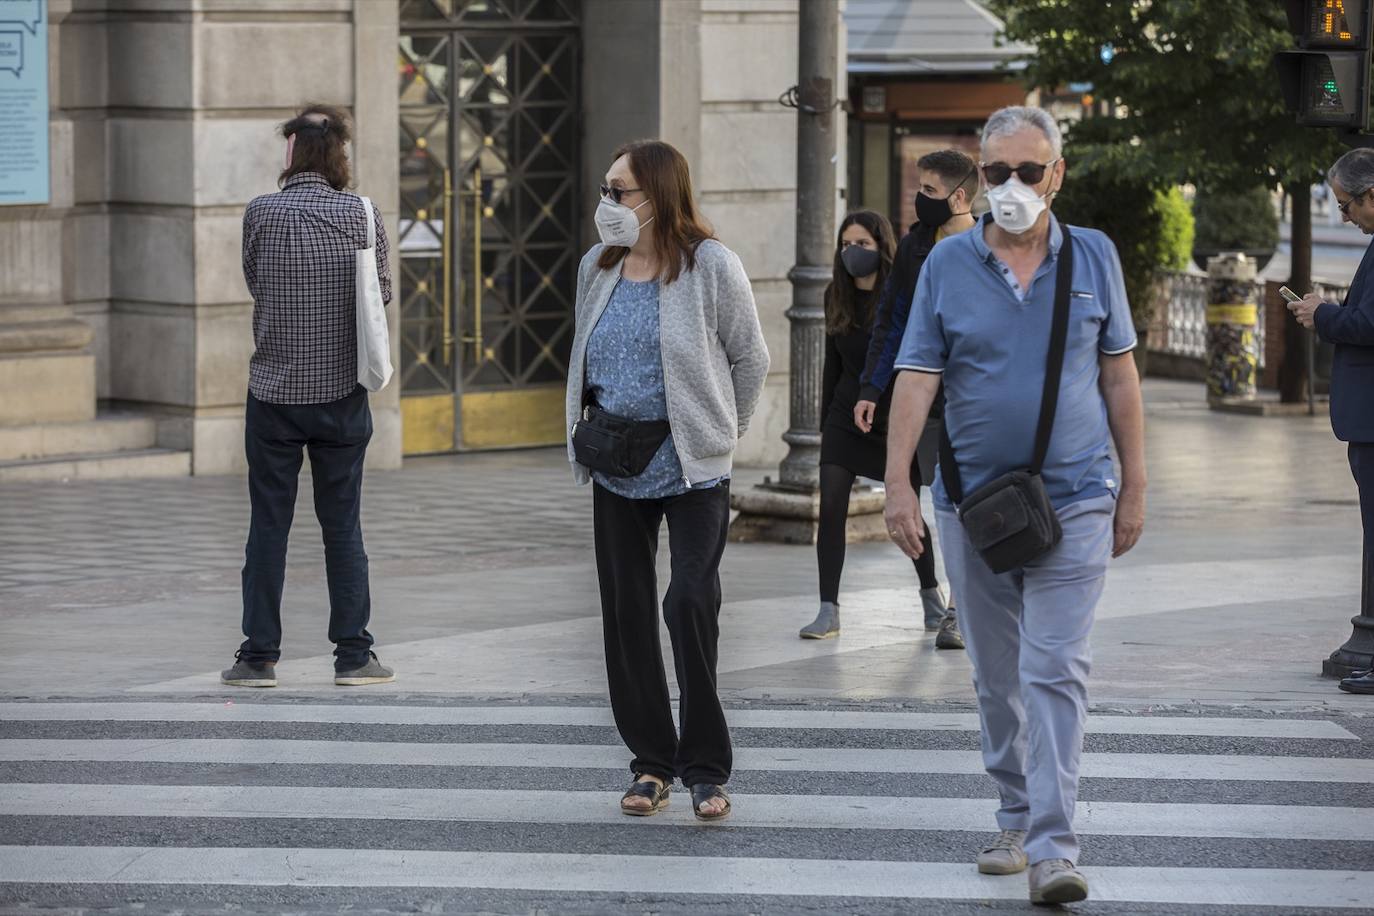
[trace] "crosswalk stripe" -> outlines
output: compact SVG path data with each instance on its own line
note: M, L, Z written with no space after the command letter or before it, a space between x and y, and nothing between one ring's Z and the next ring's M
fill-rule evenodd
M581 791L388 788L349 788L248 786L10 784L0 796L0 816L167 817L347 819L377 819L572 824L645 823L625 818L614 805L614 793ZM1105 802L1080 802L1074 826L1083 835L1325 840L1347 840L1366 829L1374 810L1338 807ZM978 798L737 794L729 826L763 828L831 828L891 830L966 830L992 827L993 800ZM686 798L656 820L696 826Z
M998 878L978 875L969 864L844 860L571 854L370 849L0 846L0 881L48 884L90 883L125 885L241 885L308 887L425 887L693 895L697 894L988 900L1025 900L1025 877ZM1288 907L1365 907L1374 896L1374 872L1327 870L1125 867L1086 868L1094 900L1172 904Z
M0 761L73 761L375 765L581 769L625 769L629 754L621 746L517 743L442 743L160 738L150 739L0 739ZM1082 760L1083 777L1143 780L1248 780L1268 782L1365 782L1368 778L1369 760L1284 756L1121 753L1085 753ZM755 771L976 774L985 772L977 751L825 748L741 748L736 752L735 769Z
M124 703L6 703L0 703L0 721L300 722L309 723L437 725L614 726L609 708L602 707L528 706L373 706L305 704L140 702ZM1333 721L1314 719L1246 718L1174 716L1102 716L1089 716L1086 731L1096 734L1358 740L1357 736ZM979 722L977 714L830 710L749 710L730 710L727 714L732 728L922 730L978 731Z

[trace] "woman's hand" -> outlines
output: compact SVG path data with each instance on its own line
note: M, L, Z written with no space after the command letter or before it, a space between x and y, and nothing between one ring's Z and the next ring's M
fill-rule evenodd
M853 416L856 427L866 434L871 432L877 404L868 400L859 400L855 406Z

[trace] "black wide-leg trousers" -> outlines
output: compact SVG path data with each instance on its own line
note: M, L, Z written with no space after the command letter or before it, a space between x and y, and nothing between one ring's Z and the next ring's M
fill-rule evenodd
M719 567L725 546L729 519L729 481L662 500L622 498L597 484L594 489L594 534L602 607L610 701L618 730L633 755L631 772L657 776L669 782L677 776L686 785L727 783L732 767L732 750L727 724L715 687L721 594ZM670 635L680 696L680 732L674 726L659 637L656 562L660 527L665 517L668 523L671 579L661 610Z

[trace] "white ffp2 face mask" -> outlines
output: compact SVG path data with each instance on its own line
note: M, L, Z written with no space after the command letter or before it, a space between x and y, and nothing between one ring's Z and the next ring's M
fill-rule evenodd
M599 204L594 217L600 238L605 245L619 247L632 247L639 238L641 226L636 215L636 211L647 204L646 200L633 209L614 202L608 198L602 198ZM653 216L643 224L652 222Z
M1022 183L1017 175L1013 175L1001 185L989 188L987 195L994 221L1001 228L1013 234L1020 234L1029 230L1047 208L1046 199L1049 195L1038 195L1034 189Z

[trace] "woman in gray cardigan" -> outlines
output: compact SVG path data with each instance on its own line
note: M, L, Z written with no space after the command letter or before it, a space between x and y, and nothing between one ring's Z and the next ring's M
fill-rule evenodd
M768 358L748 278L737 256L716 240L696 209L687 162L675 148L660 141L640 141L618 149L602 186L596 221L603 244L592 247L580 264L567 398L568 454L578 483L593 482L595 544L602 605L610 699L619 732L632 753L633 783L620 802L624 814L652 815L666 806L674 777L690 789L697 818L718 819L730 813L730 801L723 788L733 765L729 732L715 687L721 592L718 572L729 522L729 481L735 444L748 425L768 370ZM658 635L655 562L660 526L666 517L670 540L671 576L662 611L671 636L680 697L681 733L675 730Z

